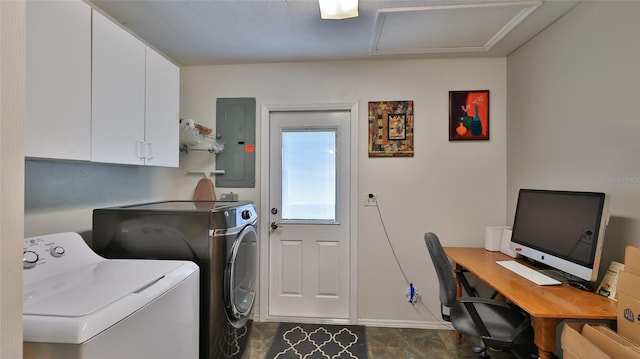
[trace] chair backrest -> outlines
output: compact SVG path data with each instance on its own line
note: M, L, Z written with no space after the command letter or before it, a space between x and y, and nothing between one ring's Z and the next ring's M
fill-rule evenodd
M452 268L448 258L446 255L438 237L433 233L429 232L424 235L425 242L432 260L439 282L440 300L441 304L447 307L451 307L456 300L456 284Z

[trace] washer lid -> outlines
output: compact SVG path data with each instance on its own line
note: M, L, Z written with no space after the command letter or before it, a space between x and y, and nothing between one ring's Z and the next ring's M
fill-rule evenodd
M198 281L199 271L197 264L188 261L150 260L106 260L100 263L84 266L76 270L34 283L24 287L23 308L23 342L60 343L81 344L110 328L179 285L188 278Z
M178 267L181 263L174 261L142 260L107 260L92 264L25 286L23 298L23 315L30 315L65 317L78 317L87 316L117 301L127 295L144 289L160 279L167 273ZM130 308L134 311L139 308Z

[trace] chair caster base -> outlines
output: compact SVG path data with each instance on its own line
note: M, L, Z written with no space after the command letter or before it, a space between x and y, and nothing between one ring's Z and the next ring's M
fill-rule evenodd
M487 353L485 348L481 346L473 346L472 349L474 353L478 354L478 358L486 359L490 359L490 355Z

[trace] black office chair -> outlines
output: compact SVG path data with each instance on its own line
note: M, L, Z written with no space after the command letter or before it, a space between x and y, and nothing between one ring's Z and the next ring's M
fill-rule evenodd
M441 309L441 313L443 320L451 322L454 328L462 334L481 338L481 345L472 349L482 358L489 358L485 348L491 348L508 352L515 358L526 358L537 357L537 349L533 343L533 338L530 319L529 315L521 310L506 303L492 299L475 297L466 297L456 298L456 283L454 277L454 272L437 236L429 232L424 236L427 247L436 271L439 282ZM449 314L445 314L444 306L449 308Z

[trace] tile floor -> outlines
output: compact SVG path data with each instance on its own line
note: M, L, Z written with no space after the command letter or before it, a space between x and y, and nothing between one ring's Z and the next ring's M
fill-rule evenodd
M369 359L473 359L478 357L470 348L478 343L478 338L463 338L463 343L459 345L455 343L455 335L453 331L447 330L438 330L394 328L365 327ZM272 340L277 330L279 323L265 322L254 322L248 349L243 358L248 359L263 359L268 351ZM508 353L489 351L492 359L509 359Z

